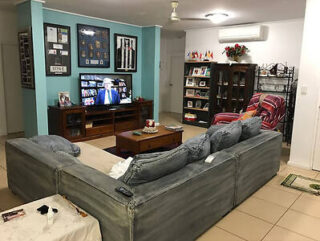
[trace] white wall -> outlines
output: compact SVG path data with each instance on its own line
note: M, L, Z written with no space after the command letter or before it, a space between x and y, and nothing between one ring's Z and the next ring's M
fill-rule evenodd
M18 132L23 131L22 112L22 96L20 84L20 67L18 59L17 27L17 17L16 10L12 8L0 8L0 49L1 47L0 56L0 126L0 135L4 135L8 133Z
M177 32L173 32L161 31L161 45L160 49L161 53L160 83L160 91L159 112L171 112L182 113L182 106L183 84L183 68L184 64L185 42L185 33ZM177 71L181 72L181 78L172 80L172 71ZM172 57L180 57L181 61L175 61L175 63L172 63Z
M313 157L313 153L315 150L319 150L319 146L316 146L315 143L320 143L315 141L317 119L319 112L318 106L319 106L320 71L319 64L319 50L318 50L320 35L320 29L318 26L320 22L320 0L307 0L302 49L300 69L296 104L292 143L291 148L291 152L289 164L310 169L312 168ZM307 93L302 95L301 91L302 89L306 89ZM319 162L320 160L315 160Z
M268 28L266 41L247 42L241 43L246 45L250 51L247 58L243 58L245 62L250 62L259 64L272 63L278 62L283 63L287 62L289 66L294 66L298 67L300 62L300 57L304 19L295 19L291 20L281 21L266 23L260 23ZM186 52L196 50L204 52L207 50L212 50L214 54L214 60L220 62L227 62L228 58L222 53L225 47L234 43L219 43L218 38L218 27L213 28L193 30L186 30Z

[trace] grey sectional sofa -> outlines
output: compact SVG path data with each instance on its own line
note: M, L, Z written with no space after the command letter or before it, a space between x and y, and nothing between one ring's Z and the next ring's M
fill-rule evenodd
M212 163L206 163L202 160L188 164L184 168L151 182L131 187L79 162L76 158L47 151L28 139L16 139L8 141L6 145L8 180L9 188L26 201L31 201L57 193L65 195L73 202L94 216L99 220L102 234L104 241L161 241L180 241L194 240L230 211L263 185L279 171L282 137L280 133L269 131L262 131L260 134L216 153L216 157ZM126 197L114 189L120 186L125 187L133 193L133 197Z

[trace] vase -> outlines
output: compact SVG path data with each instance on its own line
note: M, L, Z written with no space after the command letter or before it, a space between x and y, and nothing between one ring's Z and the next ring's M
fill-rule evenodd
M239 56L233 56L233 60L237 62L239 62Z

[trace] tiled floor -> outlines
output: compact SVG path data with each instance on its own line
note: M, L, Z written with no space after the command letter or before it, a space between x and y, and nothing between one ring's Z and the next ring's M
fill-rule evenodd
M198 241L249 241L253 240L274 241L305 241L320 240L320 197L281 186L280 184L285 177L290 173L295 173L314 178L320 179L320 173L310 170L305 170L285 165L289 155L289 150L284 144L280 170L277 176L276 176L265 185L211 228L198 239ZM7 187L4 147L4 142L8 137L0 137L0 211L8 209L23 203L17 196L13 195ZM87 142L100 148L107 148L115 145L115 137L107 137ZM183 141L200 133L204 132L204 129L185 125L184 128ZM160 124L179 123L179 115L166 113L160 116Z

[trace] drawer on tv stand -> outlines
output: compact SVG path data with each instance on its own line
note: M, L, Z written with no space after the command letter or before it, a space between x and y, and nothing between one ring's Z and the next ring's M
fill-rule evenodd
M90 128L86 128L86 136L93 136L101 134L101 135L104 134L108 134L112 135L113 133L113 125L111 124L109 125L98 126Z

